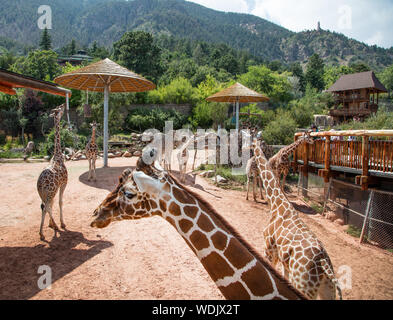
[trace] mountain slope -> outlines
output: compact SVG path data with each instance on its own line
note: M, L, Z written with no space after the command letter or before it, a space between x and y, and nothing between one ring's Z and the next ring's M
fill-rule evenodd
M136 0L132 1L116 0L51 0L50 4L53 12L53 29L51 33L55 47L62 47L74 38L82 45L88 45L97 40L102 45L109 46L120 38L124 32L131 30L143 30L158 34L167 34L182 38L212 42L224 42L235 49L246 50L253 55L268 60L280 60L284 62L305 61L315 52L319 53L327 62L345 64L349 62L363 61L378 69L393 63L393 48L389 50L375 47L371 47L340 34L323 31L311 31L295 33L258 17L252 15L220 12L183 0ZM42 4L42 0L0 0L0 36L10 38L29 45L37 44L42 31L37 28L38 7Z

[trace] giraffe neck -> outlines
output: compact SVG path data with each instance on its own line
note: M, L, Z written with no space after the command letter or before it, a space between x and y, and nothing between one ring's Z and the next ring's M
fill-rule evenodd
M61 148L60 129L60 118L57 116L56 115L54 119L55 125L55 132L54 151L53 162L56 163L62 164L63 162L63 156Z
M290 145L286 147L282 150L282 154L289 155L300 147L306 141L302 138L300 138Z
M236 232L205 202L178 183L166 183L158 204L152 199L150 203L153 214L161 216L173 225L196 255L225 298L233 300L256 299L300 299L304 297L275 272L263 259L258 256L248 244L238 236Z
M93 126L92 131L92 132L91 141L90 139L91 144L95 144L96 138L96 130Z
M275 217L278 216L291 219L295 216L297 216L297 212L294 210L292 205L283 192L278 181L273 173L268 161L264 155L260 147L258 146L254 148L255 154L255 159L259 172L260 178L262 179L267 199L270 205L271 215Z

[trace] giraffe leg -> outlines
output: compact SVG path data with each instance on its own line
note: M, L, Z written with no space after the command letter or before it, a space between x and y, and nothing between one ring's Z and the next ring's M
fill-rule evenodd
M247 202L249 199L249 195L250 181L250 176L247 176L247 194L246 198Z
M43 234L43 227L45 219L46 213L46 206L43 202L41 205L42 215L40 227L40 233L39 231L40 237L40 238L42 241L46 239L45 238Z
M196 170L195 169L195 165L197 153L197 149L195 149L194 157L193 160L192 171Z
M253 180L253 196L255 203L257 200L256 196L257 182L257 177L254 173Z
M92 180L91 179L92 167L91 163L91 159L89 157L88 161L89 165L89 168L88 181Z
M260 192L261 200L264 200L263 193L263 183L260 177L258 177L258 181Z
M63 209L62 211L63 203L63 196L66 186L67 185L63 185L60 187L59 196L59 200L60 214L61 228L64 229L66 228L66 226L64 222L63 215Z
M50 201L48 201L45 207L45 209L48 213L50 217L49 227L56 231L60 230L59 229L54 220L52 212L53 204L53 198L51 198Z
M92 162L93 174L93 180L96 181L97 181L96 170L96 158L94 158Z

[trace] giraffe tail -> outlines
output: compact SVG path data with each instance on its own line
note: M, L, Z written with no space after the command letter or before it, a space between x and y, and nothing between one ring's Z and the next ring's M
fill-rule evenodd
M45 207L44 203L41 203L41 210L43 211Z
M332 266L329 257L327 260L326 258L321 260L321 265L324 271L326 277L332 282L335 287L335 290L337 290L338 294L340 300L343 300L342 295L342 291L339 282L336 277L334 273L333 268Z

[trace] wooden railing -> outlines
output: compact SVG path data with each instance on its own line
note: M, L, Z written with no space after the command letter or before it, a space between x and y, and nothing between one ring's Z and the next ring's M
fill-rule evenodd
M310 162L320 165L323 165L324 169L319 170L319 175L323 177L327 183L331 175L332 167L338 167L354 169L361 171L361 175L357 177L356 182L361 185L365 191L368 187L370 170L382 173L393 173L393 130L368 131L362 130L355 130L353 131L341 131L312 133L311 136L315 137L313 144L304 145L295 152L295 164L301 159L303 163L303 172L307 172L307 167ZM295 138L296 140L302 133L296 133ZM352 137L351 141L346 140L348 137Z

